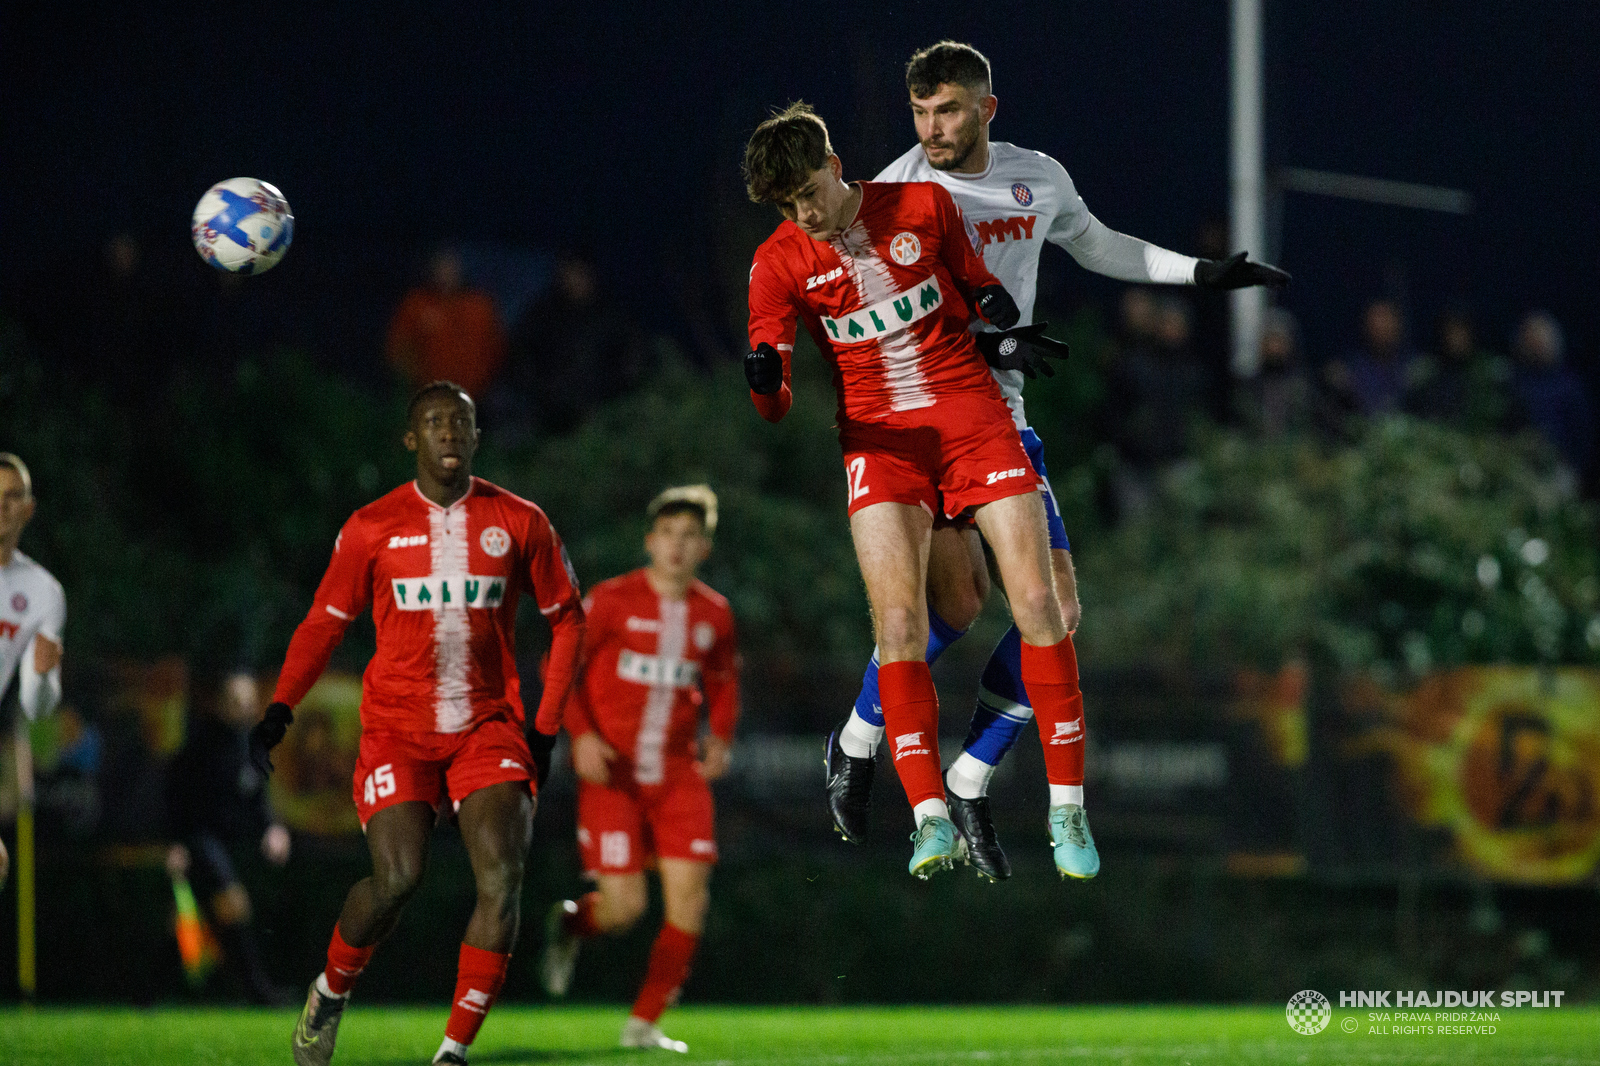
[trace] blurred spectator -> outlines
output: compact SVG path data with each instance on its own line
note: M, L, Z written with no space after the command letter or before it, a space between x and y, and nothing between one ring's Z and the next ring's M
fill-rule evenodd
M1298 324L1291 313L1281 308L1270 308L1265 313L1260 343L1260 365L1257 374L1239 385L1239 415L1247 427L1263 438L1274 439L1307 426L1311 420L1312 402L1311 387L1301 361Z
M1406 342L1404 321L1397 306L1391 300L1376 300L1368 306L1363 316L1363 344L1325 367L1326 383L1352 413L1370 417L1398 411L1413 382L1419 356Z
M1528 423L1549 441L1581 479L1588 473L1595 444L1595 425L1593 407L1581 381L1565 364L1565 337L1561 326L1549 312L1535 310L1524 318L1513 339L1513 351L1516 361L1514 384L1516 394Z
M573 428L591 410L639 385L655 367L650 344L620 303L603 288L592 261L581 254L567 253L560 258L552 286L524 310L511 332L512 367L501 397L493 405L495 424L517 432L562 432Z
M1147 287L1133 286L1124 290L1120 305L1119 344L1124 351L1148 346L1156 334L1157 308L1153 291Z
M476 400L484 397L506 358L506 341L495 303L488 293L464 286L461 257L455 250L446 248L437 252L431 263L431 283L408 291L390 323L386 352L393 367L415 388L434 380L451 380L461 385Z
M1207 376L1190 348L1190 312L1186 301L1176 297L1163 297L1154 302L1153 334L1143 342L1136 341L1124 349L1112 371L1112 437L1127 467L1123 484L1117 492L1122 510L1139 508L1148 496L1150 478L1157 470L1184 455L1193 421L1206 410ZM1124 300L1124 327L1141 328L1144 314L1139 301Z
M254 676L240 672L199 681L194 690L186 742L169 767L167 791L172 827L177 838L168 862L177 873L186 869L198 897L211 919L226 962L252 1002L282 1006L288 999L273 986L263 966L252 924L252 902L233 865L231 845L257 846L268 860L280 866L289 859L289 831L271 816L265 779L248 759L248 730L262 714L261 694Z
M1406 401L1408 411L1468 432L1491 432L1505 429L1510 397L1511 370L1507 360L1478 348L1471 318L1462 308L1446 310L1437 320L1433 350L1419 361L1411 392Z

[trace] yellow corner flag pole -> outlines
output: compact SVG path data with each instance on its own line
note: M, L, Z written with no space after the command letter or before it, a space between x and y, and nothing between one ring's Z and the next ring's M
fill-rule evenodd
M17 827L18 975L19 988L26 1002L32 1003L36 992L36 946L34 822L34 787L31 742L26 716L19 713L17 717L16 750L18 800Z

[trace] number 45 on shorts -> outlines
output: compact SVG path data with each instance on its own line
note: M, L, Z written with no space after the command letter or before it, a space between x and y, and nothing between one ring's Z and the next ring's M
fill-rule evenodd
M365 803L374 804L378 798L386 797L393 794L397 788L391 764L385 764L375 768L365 779L363 792Z

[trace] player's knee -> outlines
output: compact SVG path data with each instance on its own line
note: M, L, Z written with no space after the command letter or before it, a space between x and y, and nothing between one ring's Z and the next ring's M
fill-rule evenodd
M524 866L521 860L513 857L507 857L479 864L476 875L479 896L501 905L516 901L520 895Z
M629 930L638 923L647 909L648 899L642 886L636 891L631 889L616 889L602 894L602 907L596 916L598 923L608 932L622 933Z
M424 870L424 862L406 858L384 863L374 869L373 880L377 893L387 907L395 907L402 905L413 895L420 886Z
M1034 645L1055 644L1065 636L1060 610L1053 587L1045 583L1030 581L1018 590L1008 592L1014 619L1025 640Z
M881 657L886 661L895 661L921 659L925 653L927 640L927 624L925 610L919 613L906 607L894 606L878 612L878 643Z

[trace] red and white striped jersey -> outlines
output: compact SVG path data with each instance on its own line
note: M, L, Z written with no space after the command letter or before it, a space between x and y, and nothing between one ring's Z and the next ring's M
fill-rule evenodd
M774 421L784 416L790 403L789 370L797 319L802 321L833 368L840 422L881 422L893 414L934 406L941 397L967 392L999 396L989 369L968 335L969 303L977 289L998 284L975 250L976 237L946 190L932 183L862 183L861 205L853 222L832 242L816 241L787 219L756 251L749 281L750 345L770 344L784 355L784 386L778 394L753 397L763 416Z
M549 734L559 729L560 701L570 684L584 622L578 587L562 542L539 506L475 477L466 495L447 508L426 499L413 481L359 510L345 523L307 618L297 627L273 698L294 706L320 675L350 620L371 606L378 647L363 677L362 725L416 733L460 733L495 712L523 720L523 707L514 655L514 625L520 594L531 593L555 634L539 727Z
M630 764L632 777L640 784L661 784L671 763L694 759L701 709L705 708L712 733L731 742L738 715L738 660L734 619L727 600L701 581L692 582L683 600L664 599L654 591L643 568L595 585L584 604L587 619L585 664L567 714L567 727L574 736L593 729Z

